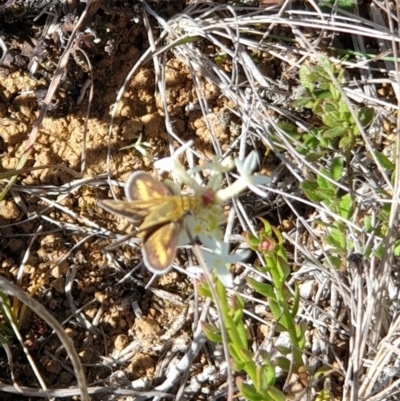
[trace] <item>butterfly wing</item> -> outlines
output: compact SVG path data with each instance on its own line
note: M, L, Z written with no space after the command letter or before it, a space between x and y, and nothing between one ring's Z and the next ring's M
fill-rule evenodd
M143 201L170 196L173 194L170 188L163 183L156 180L146 173L142 171L139 171L132 173L128 180L125 187L125 194L128 201Z
M144 262L147 268L154 273L162 274L169 270L175 257L181 225L179 221L173 221L147 233L143 242L142 251Z

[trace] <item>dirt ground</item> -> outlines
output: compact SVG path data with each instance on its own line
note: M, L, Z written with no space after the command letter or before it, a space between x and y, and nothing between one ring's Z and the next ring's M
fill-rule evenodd
M107 171L122 185L134 170L145 170L154 175L153 162L134 148L121 150L142 138L143 147L154 159L169 155L170 145L177 149L177 141L169 142L165 127L162 99L157 89L153 64L148 63L137 71L127 85L118 107L110 134L110 115L118 93L132 67L150 45L142 21L133 8L114 1L111 8L101 7L89 24L93 30L82 36L78 46L72 53L60 85L45 117L25 167L56 166L51 168L39 168L19 175L14 187L0 203L0 274L14 282L23 269L21 287L38 300L63 324L81 358L89 385L121 385L140 379L154 380L150 387L156 386L158 362L169 348L165 343L173 321L181 322L176 334L186 343L192 332L189 299L193 292L193 285L185 276L173 271L157 280L152 287L165 291L164 296L143 290L143 286L152 276L143 269L136 270L134 278L128 273L141 262L140 248L121 247L115 250L116 258L111 262L102 251L111 241L108 233L127 233L131 228L124 219L113 216L96 206L97 199L110 199L112 195L105 177ZM32 22L34 9L22 17L16 17L15 10L3 2L0 15L0 34L9 50L0 66L0 172L9 172L16 168L27 147L29 134L38 117L48 87L63 49L63 43L71 29L66 18L59 31L45 38L41 37L47 14ZM197 101L189 68L169 52L165 76L167 91L165 95L175 132L182 141L193 140L197 151L209 158L213 155L209 133L200 110L188 111L187 106ZM75 385L75 377L67 363L63 363L65 352L59 350L60 342L41 319L28 311L24 313L17 307L24 320L21 332L48 388L63 388ZM212 109L214 128L222 148L226 148L234 135L235 120L216 87L204 81L203 90ZM3 350L0 346L0 382L11 385L14 381L21 386L39 387L22 351L14 351L12 373ZM134 356L121 365L111 363L110 359L132 342L138 343ZM82 308L83 314L97 329L90 330L70 317L74 309ZM169 6L158 11L167 17L181 10L176 1L176 9ZM203 355L192 368L193 372L200 371L206 360ZM123 187L115 185L113 190L120 199L124 197ZM88 80L93 82L93 97L90 104ZM67 284L71 285L72 300L66 295ZM152 20L154 37L158 35L158 28ZM5 395L7 400L16 400L20 396ZM75 185L80 179L88 179L84 185ZM141 318L132 306L133 301L140 311ZM83 154L86 168L81 172ZM62 169L57 166L65 166L75 173ZM91 112L86 119L89 103Z

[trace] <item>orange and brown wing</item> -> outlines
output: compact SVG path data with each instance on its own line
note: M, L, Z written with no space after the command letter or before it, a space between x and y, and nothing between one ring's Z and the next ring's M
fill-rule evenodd
M125 187L125 192L126 196L129 201L144 201L158 198L162 198L173 195L171 189L163 183L156 180L146 173L142 171L137 171L132 174L128 180Z
M144 262L147 268L154 273L160 274L165 273L169 270L173 262L176 252L181 225L180 222L173 221L149 232L145 237L143 241L142 251Z

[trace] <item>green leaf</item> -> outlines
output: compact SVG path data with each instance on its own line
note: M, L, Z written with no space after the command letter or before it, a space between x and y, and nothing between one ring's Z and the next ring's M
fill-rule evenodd
M257 250L260 242L259 238L258 238L251 233L249 232L245 232L244 236L247 242L247 243L252 250Z
M331 256L330 255L329 260L330 263L327 262L329 261L325 261L324 264L325 265L329 268L331 264L333 266L335 270L340 270L341 266L342 266L342 262L340 258L336 256Z
M349 136L345 136L339 141L339 145L338 145L341 149L353 146L354 142L354 140L353 138Z
M237 325L241 320L243 316L243 310L234 305L233 304L231 311L230 310L230 315L232 319L234 325ZM237 301L233 300L232 303L235 304L236 302Z
M300 183L300 187L304 192L307 197L312 201L318 203L320 202L324 199L322 198L316 194L316 191L318 187L317 183L309 180L304 180L304 181Z
M284 283L290 274L291 273L290 268L287 263L282 257L278 256L277 259L277 263L276 267L279 273L280 281L281 284Z
M324 175L330 177L330 172L323 168L320 169L320 174L317 175L317 183L319 188L324 189L335 190L335 186L329 182L330 181L323 176Z
M239 348L234 346L232 343L228 343L228 346L229 354L235 363L234 370L237 371L241 371L244 369L246 362L245 360L242 360L239 352Z
M263 368L263 372L267 382L268 386L272 386L275 384L276 376L275 367L272 363L268 352L264 350L260 350L259 353L260 357L263 359L264 363ZM264 384L263 387L265 387Z
M239 337L241 344L242 347L248 347L247 333L243 320L241 320L236 327L237 333Z
M338 0L338 7L346 11L351 12L354 10L354 6L355 4L353 0Z
M321 377L322 376L328 376L333 370L333 368L331 366L325 365L318 369L317 369L313 375L314 378L317 379Z
M259 349L259 355L263 360L264 361L264 365L271 365L271 356L269 352L268 352L264 349Z
M285 347L281 345L276 345L276 349L283 355L290 355L292 353L292 349L288 347Z
M342 252L346 252L346 233L342 230L336 228L332 228L330 232L330 233L326 239L326 241L328 244L333 246Z
M288 331L286 327L285 329L285 326L280 323L276 323L275 326L275 328L276 332L281 333L287 332Z
M260 217L259 219L262 223L263 221L264 229L264 233L268 236L272 236L273 232L271 224L265 219Z
M394 249L394 256L400 256L400 240L398 240L395 242Z
M253 377L253 383L255 387L260 394L265 393L269 386L263 371L263 367L261 365L257 365L255 379Z
M270 399L274 401L284 401L287 399L285 394L281 391L279 390L275 387L271 386L267 391L268 396L270 396Z
M333 247L334 251L340 253L344 253L346 250L343 248L341 243L337 241L335 237L331 235L328 235L325 239L326 243L329 245Z
M320 146L323 148L331 148L335 146L335 142L328 138L323 138L325 137L321 136L320 141Z
M208 298L212 298L212 294L210 289L208 285L205 280L201 280L198 287L199 294L204 297Z
M269 378L268 376L270 371L272 371L274 375L274 367L271 365L266 366L258 365L257 367L256 374L257 380L255 383L256 387L261 394L262 394L266 393L269 387L274 385L274 380L272 380L272 383L269 383Z
M210 341L218 343L222 343L222 337L219 329L216 327L208 323L203 321L202 323L201 321L202 329L205 335Z
M304 140L304 144L308 149L312 150L317 148L320 144L320 139L311 135L307 134L305 134L303 140Z
M289 359L281 356L276 358L276 362L277 366L279 366L284 372L288 372L290 371L291 363ZM289 352L290 354L290 349Z
M317 152L308 153L306 156L306 160L310 162L315 162L319 160L320 159L325 156L326 152L324 151L315 151Z
M282 326L282 330L278 330L280 329L276 328L277 331L287 331L287 326L285 323L285 321L282 309L279 304L279 303L270 299L269 298L269 303L271 311L276 321Z
M330 169L330 176L333 180L338 181L341 179L343 171L344 158L342 157L337 157L333 159L332 162Z
M359 130L357 125L355 124L354 124L349 127L350 131L350 135L353 139L357 137L359 134Z
M300 350L304 349L306 342L305 333L307 329L307 322L305 321L303 321L299 324L301 325L296 325L296 330L298 345L300 349Z
M314 91L314 95L319 99L324 100L331 99L332 97L332 95L328 85L323 83L321 83L321 89L316 90Z
M254 355L251 351L242 348L242 349L239 350L240 359L244 362L247 363L251 363L253 364L252 368L255 369L255 364L253 360L254 356Z
M339 111L340 115L345 116L343 115L347 115L351 117L350 113L349 115L349 110L347 104L342 100L336 101L337 103L337 107ZM349 122L348 118L344 119Z
M314 102L312 109L315 115L320 116L322 115L323 117L323 99L317 98Z
M339 117L340 112L339 114L338 106L337 102L330 99L328 101L327 99L324 105L324 109L325 113L334 116Z
M335 198L336 194L336 190L332 189L328 189L318 188L315 191L315 196L316 194L319 198L320 199L324 201L333 201Z
M276 237L278 241L278 245L281 246L282 246L283 242L283 237L280 231L275 226L271 226L271 228ZM281 247L279 247L277 253L285 260L287 260L287 258L285 250Z
M389 220L390 212L390 204L384 204L381 209L381 210L378 214L378 218L383 221L387 221L386 222Z
M240 294L234 294L237 296L235 297L236 303L236 310L233 315L233 322L236 328L237 335L237 339L235 335L235 342L240 341L240 346L246 349L248 348L247 333L244 323L243 318L243 314L244 304L242 304L243 300L239 295ZM240 298L239 302L238 298ZM233 337L232 340L233 342Z
M331 113L327 114L323 114L322 116L322 120L325 125L331 128L331 132L330 133L328 129L324 131L324 137L332 139L333 138L338 137L343 135L343 128L340 123L341 123L339 119L339 114L335 115L335 113ZM336 131L336 130L342 130L337 132ZM324 109L323 113L326 113ZM328 131L328 135L325 133Z
M298 139L299 135L297 128L295 125L288 123L279 123L278 126L281 129L287 134L291 136L293 138Z
M390 161L389 158L380 152L376 151L373 152L377 159L380 165L385 169L392 171L395 169L395 164Z
M317 395L315 399L315 401L331 401L331 399L332 399L329 391L327 390L321 390Z
M352 200L350 194L345 194L341 199L339 205L340 214L343 218L348 219L352 218L353 212L353 207Z
M354 10L354 1L352 0L338 0L337 3L338 8L342 9L346 11L351 12ZM318 5L322 8L324 12L332 12L332 8L330 8L335 4L335 0L322 0L318 2ZM327 7L327 5L330 5L331 7Z
M331 200L331 201L328 205L330 210L334 213L340 214L340 199L335 198L337 199Z
M386 247L385 248L385 244L381 243L378 247L374 252L374 254L377 258L381 260L385 251Z
M371 122L373 118L374 114L373 108L363 107L358 111L358 117L362 126L364 127L368 126Z
M237 387L238 387L240 392L243 396L245 399L253 401L265 401L265 397L257 392L254 386L255 385L250 385L243 382L239 383L237 379L236 381Z
M366 216L368 215L364 216L364 229L366 233L371 233L372 229L372 220L371 216Z
M266 298L270 300L275 301L277 300L275 293L274 287L270 284L266 283L261 283L251 278L247 277L247 281L252 288L258 293L261 295L265 296Z
M303 107L308 109L312 109L315 101L312 98L308 97L302 97L297 99L292 102L292 107L297 108L301 108Z
M309 68L303 64L300 69L299 72L299 76L300 82L302 87L306 89L312 93L313 89L314 89L313 78L311 75L311 72Z
M291 315L294 319L296 316L299 308L300 300L300 292L297 284L295 282L295 290L293 306L291 311Z

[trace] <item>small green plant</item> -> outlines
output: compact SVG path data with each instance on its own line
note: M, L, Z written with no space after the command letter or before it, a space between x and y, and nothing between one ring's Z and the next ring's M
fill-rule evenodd
M132 144L121 148L118 150L126 150L131 149L135 150L143 155L146 159L150 160L154 159L153 158L150 153L145 149L148 148L152 148L151 144L147 142L142 141L142 134L141 132L138 138L135 143Z
M10 298L4 293L0 291L0 345L5 344L9 345L11 344L7 341L13 337L13 329L20 330L23 322L26 316L27 310L27 306L23 304L15 297L11 304ZM39 286L34 286L31 293L28 295L33 296L39 288Z
M273 315L276 321L276 329L280 332L286 332L292 345L291 349L285 349L281 346L279 350L284 356L278 362L281 369L288 373L290 368L296 372L302 371L304 366L302 356L305 343L304 333L306 328L305 324L296 324L296 317L298 310L300 297L297 285L293 294L287 286L286 282L290 274L290 269L288 265L286 252L284 248L282 235L278 229L270 225L265 219L261 219L264 226L260 231L258 237L248 234L248 242L251 249L261 252L265 261L265 265L258 268L262 273L269 273L271 279L271 283L261 283L250 278L248 280L249 284L260 294L267 298ZM287 356L291 354L292 365Z
M291 124L282 124L281 128L290 135L298 144L297 149L299 153L309 156L311 160L316 160L322 157L329 151L336 149L340 151L345 155L354 147L359 137L359 129L346 103L342 98L340 91L337 86L332 80L329 72L333 75L340 86L345 86L344 69L332 65L326 57L322 57L323 66L301 66L299 74L302 90L298 93L297 98L293 103L293 107L310 109L313 113L313 128L306 133L297 133L296 127ZM356 110L356 115L362 126L367 126L373 118L373 109L362 107Z
M348 253L352 249L352 244L348 243L346 221L353 216L355 201L352 194L354 190L352 165L351 160L352 151L357 144L362 144L362 140L357 123L342 96L340 88L345 85L344 70L338 66L334 66L327 57L321 56L322 65L303 65L300 69L299 75L302 88L292 105L297 108L310 109L313 113L311 118L313 126L308 132L298 132L297 127L289 123L284 123L279 126L292 138L297 151L304 156L310 162L315 162L323 158L332 160L328 168L320 168L315 180L305 179L300 185L306 196L313 202L322 203L330 210L340 218L330 222L318 222L326 227L328 233L325 241L331 248L329 260L327 264L336 268L342 267ZM362 126L367 126L373 118L373 110L366 107L361 107L355 110L355 116ZM342 177L345 166L346 169L349 193L339 195L338 184Z
M214 61L218 66L222 66L226 61L228 59L228 55L225 53L221 52L214 56Z
M285 394L275 387L276 373L276 367L272 362L267 352L263 351L259 353L259 360L256 360L254 353L250 349L247 338L247 334L243 319L244 302L241 296L237 294L230 296L228 301L226 289L219 279L215 278L215 284L218 300L222 313L221 319L228 336L228 347L231 358L231 367L237 372L245 372L252 383L245 383L242 377L238 376L236 379L236 384L242 396L249 400L260 401L285 401ZM222 335L220 329L208 323L203 322L203 329L205 334L210 341L218 342L222 342ZM200 293L204 296L212 298L212 294L207 284L203 282L200 288Z
M361 144L359 127L342 96L337 84L345 86L344 70L331 64L329 60L323 56L321 66L301 66L299 76L303 91L297 95L297 99L293 103L293 107L310 109L313 113L313 126L308 132L299 133L294 125L284 122L280 127L292 138L298 152L306 157L307 161L314 162L324 157L331 157L333 151L344 157L347 168L348 183L351 195L353 188L353 172L351 166L351 152L357 143ZM332 207L337 204L332 210L338 213L343 206L340 202L350 202L345 198L341 200L336 197L337 189L332 181L339 181L343 162L338 157L332 164L331 171L321 170L322 176L318 175L316 182L306 181L302 183L302 187L308 198L315 202L328 201ZM355 110L356 117L362 126L367 126L373 118L373 109L362 107ZM349 206L343 205L346 210L345 215L350 210ZM323 175L333 178L330 182ZM331 76L335 77L336 83L332 80Z
M306 179L299 185L305 194L312 202L324 204L330 210L340 218L329 223L319 220L315 222L326 227L328 233L324 240L330 246L329 259L326 264L340 270L346 263L346 256L353 251L353 243L347 239L347 223L353 216L355 207L350 192L339 196L338 182L342 178L345 162L343 157L337 157L332 160L329 169L321 168L315 180ZM371 216L365 215L363 220L364 230L366 234L373 234L378 237L384 237L387 233L391 204L389 203L384 203L376 217L376 220L373 226ZM389 172L393 181L395 166L386 156L376 150L374 154L382 168ZM381 258L384 251L384 243L374 251L376 257ZM380 196L389 200L391 197L389 193L383 190L378 191ZM395 255L400 256L400 241L396 241ZM371 253L371 249L365 249L363 253L367 257Z
M246 372L249 380L245 382L243 378L238 375L236 383L241 395L245 398L252 401L282 401L286 399L285 394L276 387L276 373L278 367L287 373L292 372L296 373L303 377L307 376L307 370L302 359L305 342L305 323L300 324L296 323L296 317L298 310L300 298L297 286L293 295L286 284L290 271L287 261L287 256L283 244L283 238L279 231L262 218L263 226L257 237L247 233L248 242L251 248L262 253L266 265L258 268L263 273L269 273L272 283L261 283L250 278L248 280L249 285L258 293L268 299L271 311L275 319L275 329L281 333L286 332L292 347L277 346L282 356L272 360L270 356L266 351L262 350L256 356L249 346L245 326L243 320L244 301L239 294L231 295L228 299L225 287L217 279L215 283L217 296L221 307L222 315L221 319L226 330L228 339L228 348L232 361L231 365L236 372ZM211 341L218 342L223 341L220 329L208 323L203 323L203 328L206 335ZM200 290L201 294L211 298L212 294L208 286L202 283Z
M314 202L318 203L322 203L328 207L331 211L342 218L335 220L330 224L322 221L318 221L319 224L327 228L328 234L325 239L326 243L332 247L328 264L338 269L341 267L351 246L347 241L346 231L347 227L345 221L352 217L354 209L353 202L349 193L338 197L338 187L336 183L341 179L344 166L344 161L343 157L338 157L333 159L329 169L321 169L315 180L304 180L300 186L308 198Z

